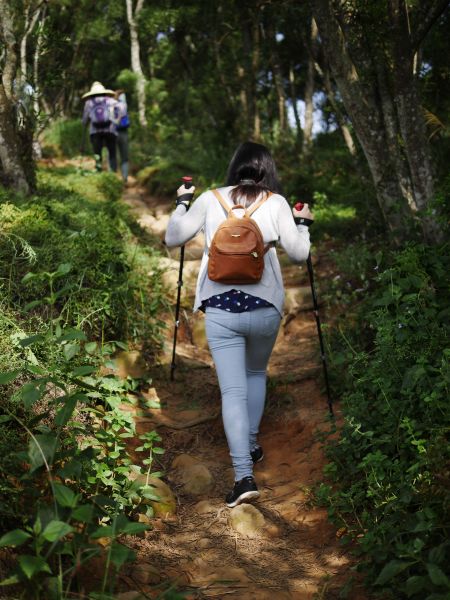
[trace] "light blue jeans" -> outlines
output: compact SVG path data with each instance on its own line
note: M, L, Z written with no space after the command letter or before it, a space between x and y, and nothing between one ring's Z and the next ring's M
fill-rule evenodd
M207 307L205 323L208 342L216 368L222 397L222 414L225 432L235 473L236 481L253 474L253 465L250 453L257 445L257 437L264 408L266 392L266 369L279 329L281 318L280 313L272 306L241 313L231 313L219 308Z

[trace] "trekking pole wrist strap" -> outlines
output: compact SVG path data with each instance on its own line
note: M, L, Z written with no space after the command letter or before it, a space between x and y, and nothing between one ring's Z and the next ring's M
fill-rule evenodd
M190 203L193 197L193 193L185 193L178 197L177 198L176 202L176 206L178 206L182 204L186 207L187 211L189 209Z
M314 220L305 218L303 217L294 217L294 222L295 220L296 225L303 225L308 227L313 224Z

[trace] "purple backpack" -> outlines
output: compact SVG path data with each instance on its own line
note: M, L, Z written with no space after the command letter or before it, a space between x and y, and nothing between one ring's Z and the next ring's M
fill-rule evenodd
M94 127L99 129L109 127L111 120L110 107L106 98L102 98L94 101L94 105L90 112L89 118L91 122Z

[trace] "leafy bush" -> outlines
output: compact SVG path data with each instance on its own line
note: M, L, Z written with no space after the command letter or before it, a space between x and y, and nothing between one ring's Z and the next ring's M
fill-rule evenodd
M51 124L49 128L45 130L42 141L42 149L44 157L52 158L56 156L72 157L79 156L84 134L86 136L85 145L89 143L88 135L83 133L83 127L80 114L80 119L60 119Z
M371 583L388 598L410 598L434 600L447 598L450 591L450 545L448 541L450 530L450 411L448 405L450 376L449 313L449 290L446 284L450 263L446 248L439 249L417 245L385 256L383 269L375 276L366 273L365 296L353 319L347 316L340 323L342 335L333 342L332 364L340 373L344 420L338 441L329 443L328 451L331 462L325 471L338 485L322 484L317 495L328 506L331 517L348 531L345 539L355 541ZM370 268L378 271L378 266L374 257Z
M116 339L146 339L151 346L157 344L161 325L158 314L164 302L159 273L156 268L158 255L149 245L139 244L139 240L146 241L145 235L130 217L125 206L117 202L121 191L121 184L113 174L106 173L84 175L72 169L40 173L40 189L36 196L28 200L10 196L6 202L0 203L1 234L0 239L0 271L9 304L47 317L49 309L48 297L57 293L55 309L65 323L89 329L93 336L106 335ZM48 274L56 271L58 264L67 265L64 272L58 274L57 289L51 290L52 281ZM144 293L151 301L142 302Z
M11 530L0 537L0 547L18 548L15 568L1 586L19 586L23 598L72 598L79 568L96 556L104 559L105 569L100 591L90 597L111 597L117 568L135 556L123 542L123 536L142 532L147 526L132 522L138 512L152 516L150 501L155 499L155 490L148 484L153 467L153 456L162 452L156 432L143 433L141 447L134 450L145 454L142 467L134 463L125 442L136 434L129 403L138 401L135 393L139 382L128 377L125 381L115 376L113 358L117 350L127 348L119 339L147 341L154 348L158 345L162 324L158 316L164 304L156 250L150 250L147 238L118 201L122 187L113 174L87 174L68 168L40 173L40 191L28 200L0 189L0 401L0 527ZM100 537L109 541L106 551L97 542Z

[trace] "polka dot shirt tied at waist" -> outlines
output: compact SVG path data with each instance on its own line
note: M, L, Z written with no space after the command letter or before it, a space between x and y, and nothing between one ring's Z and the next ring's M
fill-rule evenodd
M219 308L228 312L237 313L252 311L259 308L266 307L271 307L274 305L265 300L247 293L234 289L228 291L218 295L214 295L202 302L202 311L207 307Z

